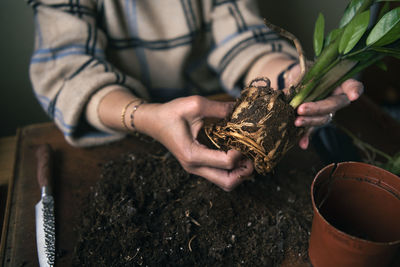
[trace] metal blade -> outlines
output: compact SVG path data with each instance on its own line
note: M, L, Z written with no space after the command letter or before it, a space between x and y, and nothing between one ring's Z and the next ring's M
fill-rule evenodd
M41 267L54 266L55 258L55 228L54 205L54 200L52 196L46 195L37 203L35 207L36 219L36 237L39 263Z

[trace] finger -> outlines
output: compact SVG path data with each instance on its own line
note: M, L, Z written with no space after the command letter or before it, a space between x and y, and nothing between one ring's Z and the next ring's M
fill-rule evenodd
M307 136L303 136L299 141L299 146L301 149L306 150L308 148L309 142L309 137Z
M350 79L343 82L338 88L337 87L333 93L333 95L337 95L344 94L347 96L350 101L354 101L359 98L362 94L364 90L364 87L362 83L354 79Z
M229 170L234 169L237 165L242 157L242 154L238 151L234 150L230 150L226 152L225 151L210 149L205 146L201 144L196 140L192 143L191 152L190 158L185 162L191 167L196 166L196 167L201 166L205 166Z
M285 87L287 88L292 86L296 86L295 82L297 82L299 75L300 77L301 72L301 68L299 64L296 65L290 69L285 76Z
M224 118L229 115L232 111L233 110L234 102L223 102L210 100L206 100L204 104L206 104L205 105L202 110L202 114L204 117L217 118Z
M199 119L192 122L191 126L191 130L193 138L196 139L197 139L198 135L204 124L204 121L201 119Z
M216 118L224 118L229 115L233 108L234 102L223 102L211 100L198 96L193 96L187 99L188 103L185 107L184 113L185 117L189 120L199 116L205 118L203 117Z
M205 178L211 182L215 184L221 188L226 191L231 191L238 185L246 179L243 178L252 175L253 171L254 171L254 167L251 160L245 158L238 167L230 171L216 168L206 167L199 167L194 170L194 174L198 175Z
M315 127L312 127L308 129L304 135L303 135L299 141L299 144L300 148L304 149L305 151L308 148L309 144L310 137L312 132L313 132L314 128Z
M307 116L318 116L325 115L331 113L333 113L342 108L350 104L350 101L346 95L342 94L338 95L333 95L323 100L318 101L314 102L307 102L300 105L297 110L298 115Z
M295 126L299 127L303 127L320 126L327 124L331 121L331 116L328 114L324 115L316 116L300 116L295 119Z

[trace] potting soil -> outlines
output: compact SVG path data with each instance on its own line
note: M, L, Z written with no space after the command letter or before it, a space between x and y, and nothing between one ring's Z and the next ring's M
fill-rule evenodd
M291 166L279 165L275 172L268 176L257 176L252 180L246 180L232 192L226 192L204 179L185 172L174 157L159 145L153 152L144 154L127 154L104 165L101 177L85 200L78 230L79 240L75 248L74 265L79 266L266 266L280 266L291 259L298 263L308 263L307 251L312 217L312 210L309 192L315 170L287 169Z

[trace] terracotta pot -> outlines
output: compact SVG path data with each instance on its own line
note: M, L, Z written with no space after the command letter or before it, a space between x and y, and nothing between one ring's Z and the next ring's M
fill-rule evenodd
M391 263L395 254L399 253L400 241L400 177L377 167L368 164L356 162L345 162L341 163L328 165L317 174L311 186L311 195L314 213L309 248L309 257L314 267L320 267L339 266L343 267L350 266L354 267L359 266L367 267L372 266L384 266Z

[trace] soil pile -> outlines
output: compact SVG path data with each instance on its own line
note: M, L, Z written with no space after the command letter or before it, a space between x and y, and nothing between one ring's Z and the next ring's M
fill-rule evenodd
M155 153L137 154L128 154L104 165L101 177L86 199L78 231L80 236L76 247L74 265L81 266L222 266L276 266L294 255L297 261L307 262L307 250L312 217L312 209L309 197L309 189L314 174L310 172L292 171L282 179L275 174L255 177L254 181L246 181L232 192L225 192L206 180L186 173L172 155L161 147Z

